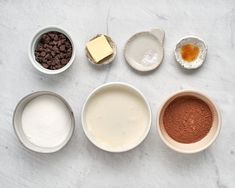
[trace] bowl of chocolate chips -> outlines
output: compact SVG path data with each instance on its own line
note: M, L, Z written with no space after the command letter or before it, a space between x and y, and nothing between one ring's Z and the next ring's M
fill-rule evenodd
M74 44L71 37L67 32L62 29L55 26L51 26L42 29L35 34L30 45L29 52L29 57L34 67L41 72L47 74L57 74L62 72L69 68L73 62L75 58L75 49Z

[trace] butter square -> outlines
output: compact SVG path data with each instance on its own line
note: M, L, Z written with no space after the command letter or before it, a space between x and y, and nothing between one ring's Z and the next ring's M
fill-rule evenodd
M102 35L90 41L86 44L86 47L92 57L96 63L97 63L103 59L107 57L113 53L113 50L107 40L104 35Z

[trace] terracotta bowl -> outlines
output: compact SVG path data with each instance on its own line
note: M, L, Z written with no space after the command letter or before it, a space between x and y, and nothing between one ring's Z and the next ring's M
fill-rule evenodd
M176 93L172 95L168 98L167 99L160 108L159 112L157 116L157 129L160 136L163 141L167 146L176 151L182 153L196 153L206 149L207 148L214 142L218 135L220 131L221 125L221 116L219 111L217 107L213 101L208 97L200 92L191 90L185 90ZM202 100L208 105L212 113L213 117L213 123L211 128L209 132L204 138L197 142L193 143L186 144L178 142L172 139L167 133L164 127L163 122L163 115L168 105L175 99L184 96L192 96Z

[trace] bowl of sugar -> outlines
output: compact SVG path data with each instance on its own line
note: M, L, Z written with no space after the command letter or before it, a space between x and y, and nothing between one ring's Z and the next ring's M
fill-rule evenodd
M52 92L46 91L39 91L28 95L21 99L17 105L14 112L13 119L13 126L16 134L20 142L29 150L41 153L52 153L57 151L63 148L68 142L72 136L73 132L74 132L75 122L74 116L71 108L64 98L57 94Z

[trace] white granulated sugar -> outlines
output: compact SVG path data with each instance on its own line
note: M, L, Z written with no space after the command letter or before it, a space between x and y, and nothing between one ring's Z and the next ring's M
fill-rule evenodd
M149 50L145 52L142 59L141 60L141 64L145 66L149 66L155 64L158 60L158 55L156 51L152 50Z
M55 147L63 143L67 137L71 129L71 122L72 124L70 113L66 106L61 100L54 96L50 95L43 95L37 97L28 103L25 108L22 115L22 128L25 135L31 143L41 147Z

